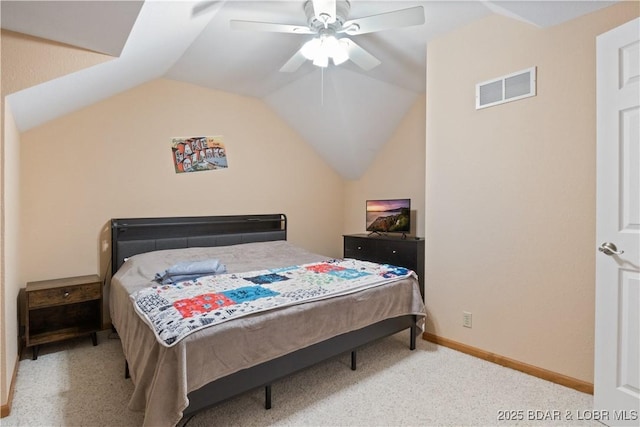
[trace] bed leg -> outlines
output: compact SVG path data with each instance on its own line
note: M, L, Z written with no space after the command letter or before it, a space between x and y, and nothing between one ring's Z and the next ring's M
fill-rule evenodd
M125 379L126 379L130 378L129 367L128 368L128 363L125 359L125 375L124 373Z
M417 324L417 317L413 315L413 320L412 324L410 328L410 350L415 350L416 346L416 342Z
M356 356L357 358L356 352L355 350L351 352L351 370L355 371L357 367L357 363Z
M270 384L265 386L265 409L267 410L271 409L272 404L271 399L271 386Z

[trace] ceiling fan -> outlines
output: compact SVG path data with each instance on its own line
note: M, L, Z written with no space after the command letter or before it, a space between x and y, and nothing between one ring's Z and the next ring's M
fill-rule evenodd
M349 59L367 72L381 63L378 59L349 38L341 35L353 36L396 28L423 24L425 20L423 7L419 6L353 19L347 19L351 6L349 0L307 0L304 4L304 8L307 18L307 26L239 20L230 20L231 29L254 31L299 34L316 36L304 44L281 68L280 72L295 72L305 61L310 60L318 67L327 67L330 58L336 66Z

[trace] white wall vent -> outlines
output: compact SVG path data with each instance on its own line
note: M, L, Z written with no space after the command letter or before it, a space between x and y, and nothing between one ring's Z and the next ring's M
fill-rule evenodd
M484 108L534 96L536 95L536 66L494 79L476 84L476 109Z

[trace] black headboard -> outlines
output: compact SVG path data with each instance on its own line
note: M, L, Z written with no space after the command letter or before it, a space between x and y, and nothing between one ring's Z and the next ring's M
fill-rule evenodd
M181 248L223 246L244 243L265 241L286 240L287 220L285 214L260 214L252 215L144 218L111 219L112 254L112 275L118 270L126 258L141 253L157 250Z

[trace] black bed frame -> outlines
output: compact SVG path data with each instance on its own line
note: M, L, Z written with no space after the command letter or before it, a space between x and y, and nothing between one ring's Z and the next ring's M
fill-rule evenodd
M195 247L224 246L243 243L287 240L287 217L283 214L260 214L252 215L111 219L112 241L112 275L116 272L128 256L156 250ZM188 394L189 405L183 412L183 421L199 411L248 391L261 387L265 387L265 408L271 408L271 384L282 378L335 356L351 352L351 369L356 370L356 348L409 328L410 332L410 349L415 350L417 331L417 315L407 315L384 320L369 326L337 336L216 380Z

